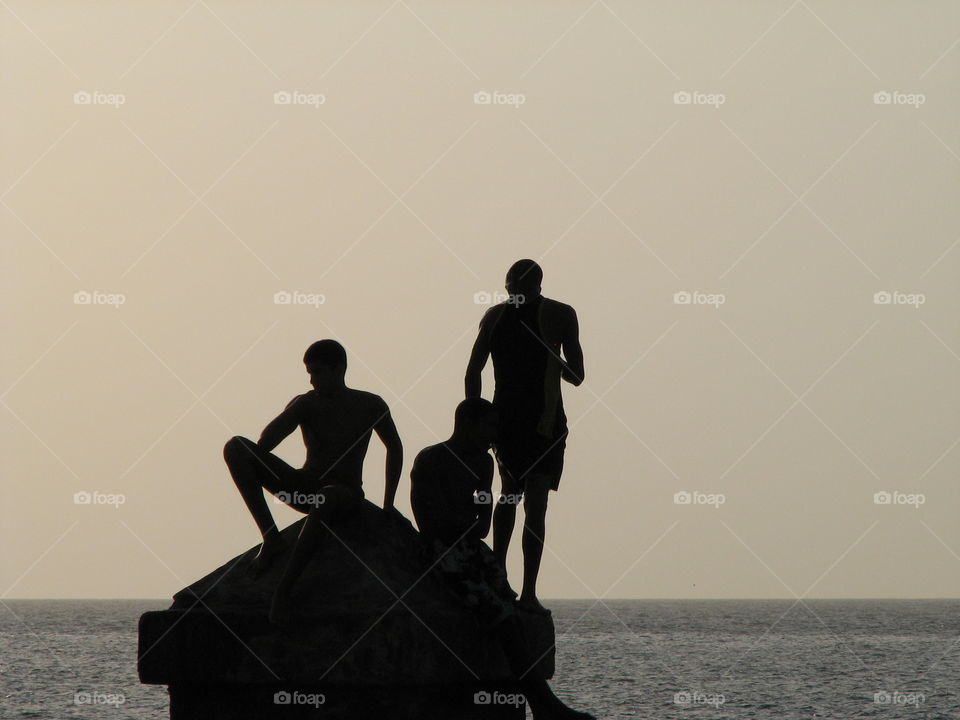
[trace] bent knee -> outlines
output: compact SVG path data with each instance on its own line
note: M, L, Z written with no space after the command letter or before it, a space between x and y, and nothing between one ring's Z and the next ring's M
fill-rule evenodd
M247 453L253 443L248 438L241 436L234 436L225 443L223 450L223 455L225 460L229 461Z

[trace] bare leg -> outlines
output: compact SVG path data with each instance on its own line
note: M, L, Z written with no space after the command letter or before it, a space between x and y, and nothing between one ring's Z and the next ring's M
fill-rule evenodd
M328 517L329 505L322 505L311 510L305 521L286 567L273 595L269 616L272 623L285 626L289 621L291 613L291 594L293 585L297 581L310 558L314 555L325 530L323 521Z
M553 719L574 720L593 720L593 716L587 713L575 711L567 706L554 694L547 681L530 672L534 664L522 635L522 628L516 616L511 616L499 624L494 631L513 672L518 678L535 720Z
M263 493L261 478L263 472L273 472L265 466L250 447L253 443L245 438L234 437L225 444L224 451L224 458L236 486L261 533L263 541L260 551L251 564L250 569L257 573L266 569L272 559L284 546Z
M543 551L545 535L545 519L550 482L550 477L536 476L528 479L524 497L524 527L522 539L524 566L523 584L520 599L521 607L542 613L548 612L537 599L536 587Z
M341 519L358 508L363 496L354 489L334 486L325 486L322 490L323 502L310 509L283 574L275 590L270 609L270 621L279 625L288 624L291 613L291 593L294 586L310 559L314 556L326 533L325 523L328 519L336 517Z
M494 509L492 522L493 530L493 551L503 567L506 567L506 559L516 519L516 502L503 502L496 505ZM505 487L502 494L507 494Z

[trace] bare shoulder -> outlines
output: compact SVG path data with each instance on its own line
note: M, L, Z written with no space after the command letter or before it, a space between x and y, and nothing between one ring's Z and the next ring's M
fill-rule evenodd
M480 328L488 331L492 324L496 323L507 306L506 302L502 302L492 306L486 310L480 321Z
M285 409L289 409L293 407L297 409L301 408L309 404L312 399L314 399L316 395L314 391L310 391L297 395L289 401L285 408Z
M543 296L543 302L547 310L558 315L571 316L575 316L575 309L570 305L554 299Z
M438 461L438 451L443 449L441 444L435 444L424 448L416 454L411 471L411 477L422 483L425 480L429 481L433 477Z
M389 412L389 407L382 397L374 393L366 391L351 389L351 399L356 405L360 409L367 414L377 417L381 416Z
M422 448L415 458L415 462L419 461L421 465L430 464L436 462L439 454L444 450L442 442Z
M566 328L577 322L577 315L575 309L570 305L547 297L543 297L544 308L545 312L559 327Z

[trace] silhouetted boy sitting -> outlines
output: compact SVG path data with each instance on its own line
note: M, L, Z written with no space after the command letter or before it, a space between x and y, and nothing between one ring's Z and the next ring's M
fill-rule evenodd
M411 503L418 526L436 559L438 567L452 591L473 609L481 623L494 634L519 681L536 719L565 718L587 720L593 716L566 707L553 693L546 681L530 672L536 663L525 643L515 606L516 595L509 587L503 567L483 540L491 529L493 461L488 452L497 433L497 411L491 403L480 398L469 398L456 407L454 432L449 440L426 448L417 455L411 471Z
M371 434L375 432L386 448L386 472L383 508L392 512L402 466L402 445L387 404L375 394L354 389L345 385L346 351L336 340L326 339L312 343L303 358L313 390L294 397L282 413L267 425L257 443L241 436L232 437L224 446L224 458L235 483L262 535L263 543L250 568L256 573L264 571L283 548L283 542L265 500L263 490L270 492L287 505L308 515L274 595L270 610L270 622L286 625L291 615L290 592L308 561L314 554L327 519L348 517L359 508L364 498L362 487L362 468ZM293 468L271 451L299 427L306 447L306 461L301 469Z

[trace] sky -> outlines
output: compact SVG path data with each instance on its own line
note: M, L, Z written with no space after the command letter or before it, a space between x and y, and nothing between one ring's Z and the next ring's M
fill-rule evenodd
M956 597L960 591L960 321L960 203L960 6L950 2L497 2L244 2L41 3L7 0L0 12L3 49L0 190L4 351L0 367L3 497L0 503L0 597L166 597L260 541L222 460L222 444L234 434L255 437L293 396L310 389L300 357L314 339L336 337L348 350L347 384L382 395L391 408L407 453L397 506L409 516L409 467L418 449L448 437L477 323L514 260L534 257L544 269L543 294L573 305L579 316L587 380L563 389L570 430L561 488L550 499L540 593L543 598L725 598ZM369 500L382 500L384 451L373 439L363 481ZM295 433L276 452L299 467L304 447ZM520 547L514 543L508 571L519 587ZM298 515L271 503L283 526ZM489 365L483 395L493 394Z

